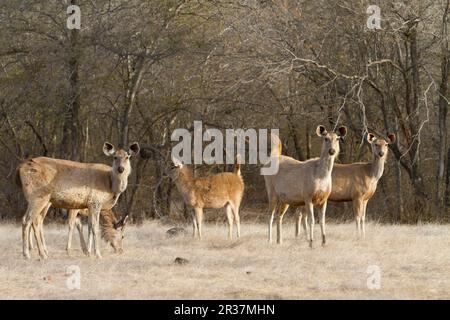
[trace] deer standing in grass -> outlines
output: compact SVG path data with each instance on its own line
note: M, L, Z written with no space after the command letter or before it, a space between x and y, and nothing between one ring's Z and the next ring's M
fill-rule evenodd
M240 236L240 221L239 210L244 190L244 183L240 171L240 165L236 162L234 172L226 172L217 174L207 177L198 178L193 176L191 168L182 164L180 160L173 158L173 162L174 166L171 170L170 175L182 196L185 203L194 209L192 217L193 221L193 236L195 237L197 232L199 238L202 239L202 231L203 209L216 209L225 207L228 221L228 238L232 240L233 222L236 224L238 239Z
M344 137L347 131L346 127L340 127L337 132L328 133L324 126L319 125L316 130L317 135L323 139L321 153L319 158L310 159L306 161L299 161L290 157L282 155L282 148L280 140L276 135L272 144L274 147L271 152L272 161L279 161L278 172L274 175L266 175L264 176L269 202L269 243L272 243L272 228L275 212L277 212L277 243L282 243L282 223L283 217L290 205L295 206L305 205L307 214L311 217L309 236L310 247L313 246L314 210L313 209L315 205L319 210L321 231L322 235L322 245L326 244L325 227L325 215L328 197L331 192L331 172L334 164L335 158L338 154L340 149L339 144L340 139Z
M389 134L387 139L377 138L370 132L367 136L367 142L371 145L372 155L372 162L364 163L340 164L335 164L332 171L332 189L328 200L332 202L352 202L356 222L358 237L365 237L365 217L367 204L374 194L377 188L377 184L383 173L388 150L388 145L395 143L396 138L394 134ZM296 236L299 235L303 212L299 208L296 227ZM306 230L306 226L307 216L302 227Z
M24 161L17 167L16 181L22 189L28 203L28 207L22 222L23 254L25 258L30 259L29 244L30 228L33 227L40 257L45 260L48 254L44 248L45 242L39 220L39 216L45 216L48 209L52 204L55 208L73 209L89 209L88 221L89 233L88 239L89 245L88 254L93 242L96 256L100 259L99 240L99 218L101 209L111 209L116 203L121 193L125 191L128 181L128 177L131 171L130 157L139 154L139 145L135 142L129 146L129 152L122 149L116 150L112 144L105 142L103 146L104 155L114 157L112 166L101 164L80 163L72 161L42 157L33 158Z
M100 211L99 225L100 223L101 236L106 242L110 244L116 253L123 253L123 247L124 229L128 220L128 215L127 215L121 219L118 219L112 209ZM68 215L69 229L67 246L66 249L69 256L70 254L74 227L76 226L79 233L81 247L84 254L89 255L89 251L86 244L83 234L83 227L79 216L88 217L89 213L87 209L82 210L72 209L68 211ZM43 235L43 222L45 216L40 215L36 223L37 226L40 230L41 235ZM32 232L34 228L30 228L29 243L30 241L29 248L33 250ZM46 244L43 242L44 251L47 253ZM41 212L46 214L49 210L45 210Z

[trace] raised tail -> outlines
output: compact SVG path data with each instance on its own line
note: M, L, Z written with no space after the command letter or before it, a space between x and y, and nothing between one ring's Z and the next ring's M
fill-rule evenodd
M282 153L282 144L280 138L275 134L271 134L271 157L277 157L281 155Z
M241 166L239 162L240 162L240 155L238 154L237 156L236 154L234 166L234 170L233 172L238 175L240 176L241 174L240 166Z

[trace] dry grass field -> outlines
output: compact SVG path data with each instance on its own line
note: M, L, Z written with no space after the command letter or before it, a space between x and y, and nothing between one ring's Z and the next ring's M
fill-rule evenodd
M124 244L125 254L115 255L102 241L103 259L87 258L80 252L78 238L74 236L74 254L69 258L65 253L66 225L45 225L46 236L50 257L48 261L40 261L35 250L31 261L23 260L21 253L21 237L19 225L5 224L0 226L0 298L5 299L337 299L345 298L356 299L450 299L450 249L449 244L450 226L441 225L395 226L369 224L367 240L356 241L354 224L328 224L328 245L323 248L318 244L311 250L304 238L294 239L293 223L285 222L285 241L283 245L269 245L266 241L266 226L262 224L242 224L243 237L239 240L226 241L226 225L207 224L204 228L204 240L192 240L189 227L188 234L174 238L168 238L165 233L169 226L149 222L140 227L130 226L127 230ZM66 285L67 276L64 269L71 265L78 265L81 272L81 289L69 290ZM367 286L367 268L371 265L377 265L381 270L381 288L369 290ZM190 261L184 265L174 265L175 257L183 257ZM316 239L321 236L317 227Z

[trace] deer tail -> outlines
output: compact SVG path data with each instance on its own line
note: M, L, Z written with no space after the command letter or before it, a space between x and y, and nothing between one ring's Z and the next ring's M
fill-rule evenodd
M240 161L240 155L238 155L240 154L236 155L235 159L234 168L234 173L240 176L241 174L241 169L240 171L241 164L239 163Z
M282 144L280 138L279 139L278 135L273 135L271 134L272 147L271 152L271 156L274 157L280 156L282 153Z

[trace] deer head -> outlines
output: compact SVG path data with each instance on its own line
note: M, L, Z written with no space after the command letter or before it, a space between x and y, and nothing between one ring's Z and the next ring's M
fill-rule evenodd
M388 139L376 138L375 134L369 133L367 135L367 140L371 146L372 152L374 158L384 159L387 154L388 149L388 145L391 144L395 143L396 139L396 138L395 134L388 134Z
M127 151L121 148L116 150L113 144L105 142L103 146L103 150L104 154L110 157L113 157L112 169L112 173L115 178L118 182L118 192L122 192L126 190L128 176L131 172L130 158L137 155L140 150L139 143L135 142L130 145Z
M128 220L128 215L125 216L125 217L121 219L113 225L114 230L112 231L111 235L108 240L111 245L117 254L118 253L123 253L123 248L124 230Z
M319 125L316 130L317 135L323 139L322 150L322 154L326 154L331 157L335 156L339 153L340 149L339 145L339 141L343 139L347 132L347 128L344 126L340 127L336 132L329 133L323 125Z

